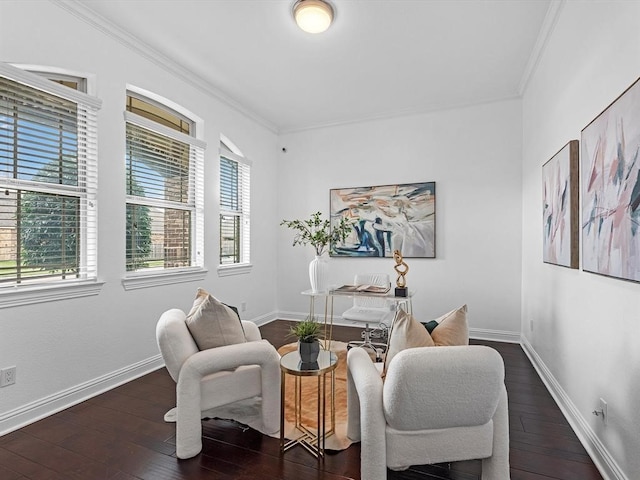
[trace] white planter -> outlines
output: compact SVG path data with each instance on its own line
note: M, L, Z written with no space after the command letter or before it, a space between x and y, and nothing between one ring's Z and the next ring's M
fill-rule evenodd
M328 291L328 265L325 259L321 256L317 256L309 263L309 273L311 288L311 290L315 293Z

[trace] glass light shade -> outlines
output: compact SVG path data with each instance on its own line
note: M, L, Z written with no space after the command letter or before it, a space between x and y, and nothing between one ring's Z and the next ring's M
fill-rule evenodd
M294 17L299 27L304 31L310 33L321 33L328 29L332 22L333 18L333 9L329 4L321 0L299 0L294 6Z

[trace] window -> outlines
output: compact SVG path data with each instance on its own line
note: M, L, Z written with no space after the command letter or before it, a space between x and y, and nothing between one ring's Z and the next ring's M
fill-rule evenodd
M97 280L96 222L97 112L100 106L99 100L76 89L85 84L84 79L67 77L68 84L53 81L0 62L0 288L27 285L38 285L83 280Z
M60 84L78 91L87 92L87 79L79 77L72 75L63 74L55 72L44 72L28 69L30 71L46 78L56 83Z
M126 271L131 272L154 272L203 266L203 171L204 143L193 137L195 122L177 111L154 100L133 92L128 92L125 116L126 122Z
M228 146L223 140L221 144L220 167L220 266L228 265L249 264L250 260L250 164L235 147ZM231 147L237 152L232 151Z

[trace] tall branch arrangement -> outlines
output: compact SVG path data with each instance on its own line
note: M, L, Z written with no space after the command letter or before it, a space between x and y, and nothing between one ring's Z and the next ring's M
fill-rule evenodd
M312 244L318 256L323 254L331 243L344 242L346 238L352 230L352 223L343 217L331 230L330 226L330 222L327 218L323 220L321 212L317 212L312 214L308 220L284 220L280 223L296 232L292 246Z

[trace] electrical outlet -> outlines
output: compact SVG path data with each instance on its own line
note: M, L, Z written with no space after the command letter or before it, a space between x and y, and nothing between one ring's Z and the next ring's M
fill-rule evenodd
M533 319L530 319L530 331L533 332L534 330L534 323Z
M16 366L11 366L13 367L8 367L0 370L0 387L8 386L16 383Z
M607 403L604 399L600 398L600 409L602 413L603 421L605 425L607 424L608 414L607 407L608 407Z
M246 311L247 304L245 303L247 302L241 302L241 311L244 312Z

